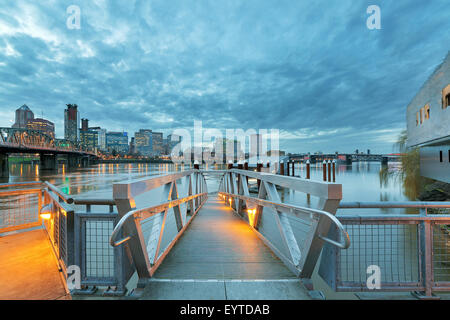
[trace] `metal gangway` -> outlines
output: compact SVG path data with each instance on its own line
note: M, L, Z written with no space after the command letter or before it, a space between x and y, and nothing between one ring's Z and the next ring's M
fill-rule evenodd
M369 265L380 265L383 269L380 292L391 291L419 292L424 297L431 297L434 292L450 291L450 252L445 246L449 239L450 215L433 213L367 216L350 214L342 215L335 213L341 208L363 208L365 203L342 203L342 186L338 184L239 169L217 170L193 170L163 174L114 184L111 199L99 199L84 197L70 197L48 182L29 185L2 185L6 190L0 192L0 243L12 235L1 237L2 232L42 226L52 249L63 282L70 282L72 266L77 266L81 273L81 286L70 291L72 296L96 294L97 288L104 288L102 295L148 299L309 299L325 298L313 286L311 278L316 271L334 291L363 292L373 290L368 287L366 270ZM317 207L309 208L287 203L278 191L283 188L316 199ZM397 206L420 208L450 208L450 203L429 203L411 202ZM219 189L208 193L207 181L213 178L219 181ZM27 200L32 189L34 200ZM414 258L406 262L404 254ZM373 204L367 207L379 207L380 203ZM6 281L0 275L0 283Z

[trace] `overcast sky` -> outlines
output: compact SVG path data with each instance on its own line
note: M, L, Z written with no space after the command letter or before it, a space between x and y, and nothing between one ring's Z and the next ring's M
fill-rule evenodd
M280 148L292 152L347 152L370 149L374 152L393 152L392 145L400 131L405 128L406 107L425 81L450 50L450 9L448 1L414 1L344 0L310 1L217 0L77 1L12 1L0 0L0 126L11 126L14 121L14 110L26 103L38 117L42 115L55 123L57 136L63 137L63 111L67 103L77 103L82 118L89 118L91 126L100 126L112 131L124 130L133 133L141 127L170 133L175 128L192 128L195 120L202 120L204 128L280 129L281 134ZM366 25L368 6L373 4L381 7L381 30L369 30ZM66 21L70 15L65 10L71 5L77 5L81 11L80 29L68 29Z

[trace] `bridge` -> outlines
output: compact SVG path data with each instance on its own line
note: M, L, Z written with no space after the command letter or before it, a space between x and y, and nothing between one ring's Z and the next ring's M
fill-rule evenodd
M56 299L87 295L123 297L143 299L324 299L323 294L314 288L312 277L316 271L334 291L366 292L371 290L366 283L368 266L377 265L383 270L379 291L407 291L423 298L435 298L433 292L450 291L449 255L448 251L450 215L431 213L433 209L450 208L450 202L364 203L342 203L342 185L338 184L239 169L217 170L200 170L197 164L193 170L165 174L114 184L111 199L70 198L50 183L3 184L0 193L0 251L2 266L16 266L28 255L34 274L46 273L53 289L43 285L39 277L24 282L23 277L11 278L0 272L0 284L8 282L8 292L0 291L0 298L12 292L34 292L42 297ZM365 216L355 214L335 215L338 209L374 208L383 207L420 207L421 214ZM283 188L318 198L318 208L308 208L282 202L276 188ZM39 235L47 255L32 256L32 244ZM218 190L208 191L208 182L211 178L220 181ZM13 256L2 253L4 247L18 244ZM79 287L73 285L74 267L79 267ZM248 187L257 184L258 195L250 195ZM53 258L57 267L52 270L47 262ZM40 287L41 292L24 289Z
M325 154L303 155L292 155L288 156L288 161L295 162L305 162L308 160L312 163L322 163L323 161L334 160L341 163L350 164L353 162L367 161L372 162L381 162L385 164L389 161L397 161L401 158L401 154L365 154L359 153L357 154Z
M69 168L74 168L81 166L88 166L91 161L97 158L97 154L93 151L87 149L76 143L63 139L55 139L42 131L26 129L10 128L0 128L0 178L6 178L9 176L8 161L8 154L19 153L39 154L40 158L40 169L45 170L53 170L57 169L57 155L64 155Z

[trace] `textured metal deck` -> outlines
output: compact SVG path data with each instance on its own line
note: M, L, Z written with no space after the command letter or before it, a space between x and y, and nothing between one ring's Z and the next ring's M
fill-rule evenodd
M284 265L258 237L247 223L242 220L228 207L214 197L209 199L194 219L189 227L175 245L144 290L143 299L309 299L307 292L295 275Z

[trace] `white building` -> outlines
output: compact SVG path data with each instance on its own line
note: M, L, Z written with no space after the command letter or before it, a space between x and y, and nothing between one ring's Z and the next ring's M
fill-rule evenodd
M407 107L407 130L408 136L407 143L407 147L412 148L420 148L420 165L421 175L433 179L450 183L450 51L443 62L436 69L430 77L425 83Z

